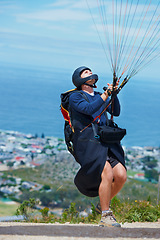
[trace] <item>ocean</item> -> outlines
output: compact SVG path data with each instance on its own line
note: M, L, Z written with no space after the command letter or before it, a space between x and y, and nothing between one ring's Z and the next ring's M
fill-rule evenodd
M64 137L63 132L64 121L60 111L60 94L70 89L74 88L71 81L71 72L63 69L54 69L36 68L8 65L1 65L0 70L0 130L9 130L22 132L28 134L28 133L42 135L42 133L46 136ZM160 146L160 129L159 125L160 119L160 99L159 95L160 91L160 79L156 78L150 79L138 79L138 75L131 79L120 93L119 97L121 104L121 114L118 118L114 118L115 121L119 126L127 129L127 134L121 143L126 147L135 146ZM103 86L109 81L106 76L100 76L98 83L98 91L102 91Z

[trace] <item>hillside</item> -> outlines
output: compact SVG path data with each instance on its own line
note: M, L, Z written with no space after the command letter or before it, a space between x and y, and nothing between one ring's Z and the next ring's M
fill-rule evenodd
M98 198L88 198L80 194L73 183L74 177L79 168L79 166L75 161L72 156L68 153L61 152L47 160L40 166L32 168L22 168L15 170L10 170L4 173L9 176L22 179L22 181L33 182L37 183L41 185L43 190L23 189L21 187L21 193L19 196L20 200L22 201L31 197L39 198L44 205L54 207L62 207L66 208L71 202L75 202L80 208L84 209L88 206L90 206L91 202L96 203L98 200ZM138 200L146 200L150 199L155 204L157 200L157 194L158 184L137 180L130 176L129 175L127 181L124 187L118 195L121 200L129 200L133 201ZM46 187L46 191L44 191L44 186ZM131 174L131 171L128 173ZM133 170L132 173L133 176Z
M1 131L0 134L1 138L0 153L0 196L8 197L21 202L26 199L32 198L39 199L44 206L65 208L69 206L71 202L75 202L81 209L87 209L91 204L91 202L96 203L99 198L88 198L79 193L74 184L74 177L79 168L79 165L68 152L64 143L64 140L52 137L47 137L43 136L39 139L37 136L27 135L17 132L7 132ZM136 147L124 148L126 159L126 164L128 171L128 178L124 187L118 196L121 200L129 200L133 201L138 200L149 200L156 204L158 188L157 177L160 161L160 149L156 147ZM144 177L147 172L150 182Z

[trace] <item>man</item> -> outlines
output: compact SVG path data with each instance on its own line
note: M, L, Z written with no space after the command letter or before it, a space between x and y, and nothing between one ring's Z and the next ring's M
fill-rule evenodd
M106 118L106 114L104 113L95 121L94 128L90 124L96 116L100 114L107 105L109 98L110 92L112 88L112 84L108 84L107 90L101 94L92 90L97 86L95 85L98 80L98 76L91 71L88 67L82 66L74 71L72 78L73 83L77 88L79 90L86 94L87 101L80 92L76 91L71 94L69 98L69 103L70 107L72 124L74 129L73 144L75 159L81 166L74 180L75 184L81 193L90 197L95 197L99 195L101 210L102 215L100 225L105 226L120 227L120 224L116 222L112 215L112 212L109 207L110 201L122 188L127 178L123 150L119 142L113 143L105 143L95 138L94 129L98 131L98 126L105 125L107 120ZM117 97L115 96L113 114L115 116L119 116L120 112L120 105ZM111 114L112 110L110 105L107 110ZM119 82L117 81L115 89L117 89ZM85 127L89 125L86 129Z

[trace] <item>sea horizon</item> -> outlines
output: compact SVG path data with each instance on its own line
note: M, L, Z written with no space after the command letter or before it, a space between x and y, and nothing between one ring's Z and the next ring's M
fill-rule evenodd
M61 93L74 88L71 79L72 72L70 70L50 69L34 67L30 68L26 68L18 66L6 65L0 67L1 84L0 93L0 129L7 131L17 131L25 134L29 134L41 136L42 132L46 136L51 136L60 138L64 138L63 130L64 124L64 120L60 110L60 95ZM139 79L138 74L136 77L130 80L118 96L121 104L121 113L119 117L115 117L114 120L119 126L127 129L127 134L122 141L122 145L127 147L132 146L147 146L160 147L160 130L159 125L160 113L159 109L160 103L159 93L160 91L160 87L158 83L159 79ZM102 91L104 85L106 85L110 76L101 75L99 72L99 80L97 83L97 90Z

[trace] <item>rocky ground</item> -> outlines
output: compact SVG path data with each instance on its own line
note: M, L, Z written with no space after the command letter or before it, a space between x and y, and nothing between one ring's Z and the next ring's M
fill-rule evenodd
M127 223L123 224L121 228L115 228L99 227L98 225L76 224L37 224L29 223L7 222L0 222L0 240L43 240L48 240L52 239L57 240L83 240L81 239L92 240L113 239L120 240L124 239L129 240L135 240L150 239L148 240L156 239L160 239L160 222L152 223Z

